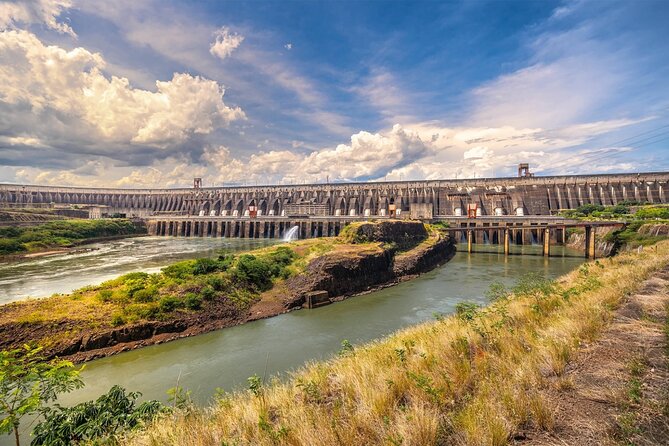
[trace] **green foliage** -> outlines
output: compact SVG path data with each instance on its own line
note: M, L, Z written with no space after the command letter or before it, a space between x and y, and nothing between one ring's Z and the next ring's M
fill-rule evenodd
M184 306L184 302L176 296L168 295L170 296L165 296L160 299L159 303L159 307L161 311L165 313L169 313L175 310Z
M33 439L30 446L66 446L74 443L93 442L97 444L114 443L120 435L133 430L152 420L166 409L159 401L147 401L137 405L137 399L142 395L137 392L128 392L122 387L115 385L107 393L102 395L95 401L88 401L68 408L57 405L45 411L44 420L37 424L33 431Z
M73 243L95 238L143 233L143 229L136 227L130 220L104 220L61 220L48 222L37 226L0 228L0 255L53 247L71 246Z
M97 299L104 303L108 302L112 299L113 291L108 289L103 289L98 292L96 296Z
M161 271L166 277L178 279L185 279L190 276L194 275L195 260L188 260L186 261L178 262L163 268Z
M110 322L113 327L117 327L126 324L126 320L122 312L115 312L112 316L111 320Z
M480 308L478 304L471 302L459 302L456 306L456 314L458 318L464 321L472 321L477 315Z
M346 339L341 342L341 349L339 352L339 356L343 357L348 356L350 356L354 354L354 346Z
M147 303L152 302L157 295L158 291L156 287L152 286L153 287L143 288L138 290L133 293L133 297L136 302L141 303Z
M262 396L263 392L263 385L262 380L259 376L254 374L252 377L247 378L249 391L255 396L258 397Z
M186 390L182 387L178 385L167 390L168 402L172 405L174 409L183 410L189 409L192 405L191 392L190 390Z
M202 298L203 299L209 301L213 300L216 296L216 292L214 288L211 286L207 285L201 290L200 294Z
M519 278L512 290L514 294L527 296L541 294L539 295L547 296L556 291L556 285L554 281L546 278L542 273L531 272L525 274Z
M197 295L194 293L187 293L184 299L184 303L186 308L192 310L197 310L201 308L203 299L201 296Z
M490 302L494 302L500 300L508 298L510 296L510 292L503 283L499 282L493 282L489 287L485 294L487 298Z
M431 226L436 229L439 230L446 230L450 228L450 224L448 222L442 221L438 221L431 223Z
M605 235L603 240L614 245L613 253L617 252L622 246L634 247L651 245L666 237L658 236L653 236L639 233L639 229L646 223L642 220L636 220L627 224L624 228L613 231Z
M669 219L669 207L643 207L645 208L638 209L635 214L635 217L639 219Z
M232 273L233 278L238 282L242 282L255 287L260 291L268 290L272 285L272 278L284 276L286 266L291 264L296 255L290 248L284 247L279 247L271 252L260 256L256 256L248 254L244 254L239 257Z
M83 383L79 376L80 370L74 369L72 362L59 360L46 361L40 354L42 348L38 347L23 346L25 348L8 351L0 351L0 434L7 434L14 432L17 446L19 445L18 430L22 416L45 413L47 404L55 400L58 394L70 392L75 389L83 387Z
M0 241L0 255L11 254L20 252L27 251L28 248L23 244L17 240L1 238Z

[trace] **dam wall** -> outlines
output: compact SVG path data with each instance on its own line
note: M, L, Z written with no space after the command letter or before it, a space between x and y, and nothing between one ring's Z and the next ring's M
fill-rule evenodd
M477 216L504 216L551 215L565 209L573 209L585 204L614 205L624 201L646 203L669 203L669 172L650 173L472 179L389 182L375 182L168 189L133 189L62 187L32 185L0 184L0 207L37 207L51 205L101 206L101 215L123 214L129 217L143 218L170 215L242 218L252 212L259 217L293 217L332 216L336 217L407 216L425 219L466 216L469 209L474 208Z

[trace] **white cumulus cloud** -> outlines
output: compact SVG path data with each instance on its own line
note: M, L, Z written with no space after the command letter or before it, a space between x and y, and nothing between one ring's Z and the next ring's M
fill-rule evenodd
M12 1L0 1L0 29L4 29L21 24L25 25L38 23L43 24L50 29L56 30L61 33L68 34L74 37L76 34L69 25L58 20L62 12L72 6L71 0L14 0Z
M170 81L156 81L156 92L131 87L127 78L104 75L105 62L101 55L79 47L69 51L57 46L46 46L34 35L26 31L3 31L0 35L0 113L8 118L0 121L0 134L10 137L30 137L53 143L65 139L72 143L100 140L129 144L136 143L165 147L187 141L194 135L204 135L210 133L217 127L245 117L242 109L227 106L223 101L224 89L217 82L188 74L175 73Z
M244 40L244 36L237 33L232 33L228 27L223 27L215 32L215 41L210 46L210 53L215 56L224 59L230 56L235 49L239 47Z

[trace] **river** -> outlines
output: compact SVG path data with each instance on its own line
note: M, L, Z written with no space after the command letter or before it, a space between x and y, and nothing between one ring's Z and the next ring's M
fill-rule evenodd
M144 398L166 400L166 389L178 385L191 390L193 400L199 404L209 403L217 387L229 391L243 387L248 377L254 374L262 376L285 375L287 371L296 369L308 361L329 358L341 348L341 341L346 339L355 344L379 338L406 326L433 319L435 313L451 313L458 302L465 300L485 303L485 292L494 280L511 285L526 272L542 272L549 277L556 277L573 269L583 261L579 254L561 247L553 247L553 254L567 254L571 256L545 258L539 255L542 247L526 246L521 249L526 255L505 256L494 252L469 254L461 251L448 263L411 281L314 310L297 311L258 321L164 344L152 346L89 362L82 375L87 387L59 399L61 404L68 405L95 398L115 384L143 393ZM233 250L240 249L245 242L240 240L202 239L144 238L141 243L145 251L157 253L135 264L136 269L156 268L150 263L164 264L168 254L173 256L172 246L177 246L181 257L210 255L222 247ZM49 262L32 280L37 289L48 290ZM112 273L102 267L88 270L86 283L100 280ZM111 249L108 256L121 265L133 264ZM496 251L496 246L477 246L479 250ZM57 271L67 270L65 265L57 265ZM6 444L7 437L0 437L0 445ZM132 266L123 266L123 272L131 270Z

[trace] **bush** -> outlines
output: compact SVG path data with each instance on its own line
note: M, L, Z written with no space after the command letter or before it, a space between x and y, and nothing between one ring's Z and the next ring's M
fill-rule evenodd
M606 209L610 212L614 214L629 214L630 211L628 206L627 206L623 204L619 204Z
M164 275L171 278L180 279L185 279L190 276L194 275L195 260L190 260L188 261L182 261L166 267L161 270Z
M166 296L161 298L159 302L159 307L162 312L169 313L175 310L175 309L183 307L184 303L182 300L175 296Z
M213 275L209 277L208 277L206 281L209 287L213 288L213 290L217 291L221 291L225 289L227 285L227 283L225 279L219 275Z
M125 310L127 314L138 317L137 318L149 320L155 319L158 317L160 310L158 304L154 303L149 304L137 304L129 305Z
M112 290L104 289L106 290L101 290L97 293L96 297L99 301L104 302L108 302L112 300L113 293Z
M126 321L122 313L117 312L112 315L111 321L111 325L115 327L117 327L126 324Z
M216 260L207 258L199 258L201 259L196 259L193 268L193 274L197 275L201 275L216 271L218 270L218 263Z
M135 291L133 295L132 295L134 300L139 303L148 303L153 301L155 297L158 293L157 287L148 287Z
M635 217L639 219L669 219L669 207L645 207L647 208L642 208L636 211Z
M197 295L193 293L188 293L185 297L184 301L185 303L186 308L192 310L197 310L201 308L202 304L202 297Z
M602 205L588 204L584 204L586 205L579 206L576 210L576 212L580 213L587 216L591 214L596 211L604 211L605 207Z
M213 300L216 296L216 292L213 287L209 286L205 286L201 291L200 293L203 299L209 301Z
M9 254L21 252L28 250L19 241L10 239L0 239L0 254L4 255Z
M272 269L273 271L272 265L267 261L249 254L244 254L239 257L233 276L237 280L254 286L261 291L267 290L271 287Z
M121 387L115 384L108 393L101 396L95 401L88 401L69 408L62 407L58 405L45 411L44 419L35 426L31 445L36 446L80 444L84 442L95 444L117 444L118 436L132 430L153 419L166 409L159 401L146 401L136 406L137 400L142 394L133 392L128 393Z

